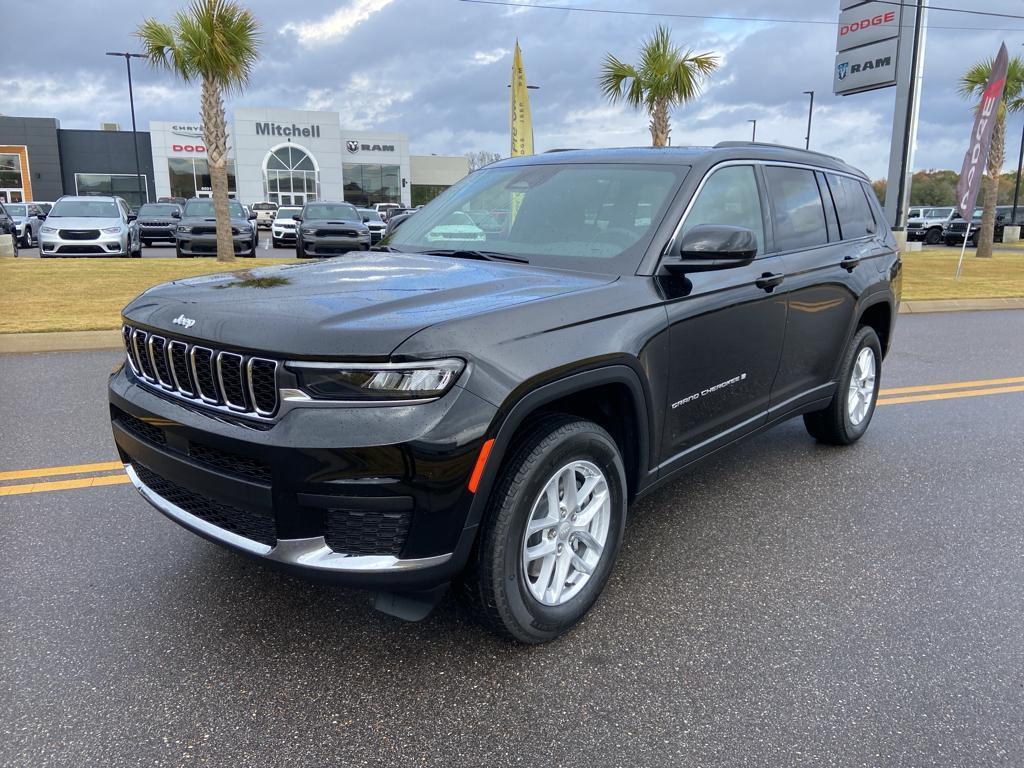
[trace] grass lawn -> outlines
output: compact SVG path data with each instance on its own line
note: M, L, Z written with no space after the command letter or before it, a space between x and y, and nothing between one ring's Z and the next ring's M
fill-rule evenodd
M294 259L239 259L231 265L222 265L211 259L65 259L48 260L0 258L0 333L117 329L120 324L120 309L149 286L175 279L217 272L232 271L287 262L294 263Z
M903 300L909 300L1024 297L1024 249L1011 252L997 250L991 259L977 259L969 247L965 254L960 279L955 279L956 266L960 252L959 248L941 247L903 254L904 269Z

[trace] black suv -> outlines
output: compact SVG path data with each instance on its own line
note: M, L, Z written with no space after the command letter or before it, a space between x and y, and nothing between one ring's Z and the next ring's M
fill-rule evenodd
M199 256L215 256L217 252L215 211L213 199L194 197L186 202L175 232L176 256L180 258ZM256 213L246 211L237 200L231 199L229 203L233 248L235 255L247 257L255 257L258 244L258 236L255 224Z
M792 417L801 415L811 436L829 444L850 444L862 436L871 420L900 297L901 261L864 175L830 156L764 145L727 143L713 147L571 151L505 160L477 171L412 217L380 247L346 259L183 280L151 289L123 310L127 363L109 380L110 410L116 444L131 481L159 511L201 536L286 570L375 591L377 608L407 618L423 617L451 582L488 627L523 642L549 641L577 622L597 600L617 557L629 502L674 478L701 458ZM471 223L487 214L504 225L486 232Z
M334 256L347 253L354 250L368 250L371 244L371 236L370 231L355 206L349 203L316 201L306 203L300 213L292 216L297 223L296 242L296 257L300 258Z
M143 245L148 247L154 242L158 241L176 243L176 231L179 221L182 217L182 207L175 203L147 203L141 206L137 215L140 237Z

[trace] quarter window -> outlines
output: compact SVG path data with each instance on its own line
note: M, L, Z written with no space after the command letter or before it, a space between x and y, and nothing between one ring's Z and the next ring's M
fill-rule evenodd
M855 239L875 233L877 228L862 186L860 183L848 177L831 174L826 174L829 189L831 193L839 220L842 239Z
M759 255L764 249L764 226L760 198L753 166L727 166L716 171L708 178L692 205L680 230L680 234L684 234L695 226L705 224L724 224L747 228L754 232L757 238Z
M828 239L823 205L813 171L783 166L765 166L765 173L769 195L772 201L775 223L775 237L776 247L783 251L813 247L827 243Z

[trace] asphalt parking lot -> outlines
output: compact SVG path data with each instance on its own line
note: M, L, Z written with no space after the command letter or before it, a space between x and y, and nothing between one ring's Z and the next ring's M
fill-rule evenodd
M0 497L0 764L7 766L262 766L391 765L500 766L1018 766L1024 764L1024 390L1024 313L1008 311L902 316L881 386L916 390L887 394L864 441L844 450L816 445L797 420L716 457L632 508L625 545L604 597L580 626L559 642L531 649L507 644L479 629L450 598L424 623L410 625L373 612L366 595L291 579L209 544L164 519L125 484L23 493ZM32 482L9 477L19 470L115 460L107 423L103 380L122 355L105 351L0 357L0 486Z

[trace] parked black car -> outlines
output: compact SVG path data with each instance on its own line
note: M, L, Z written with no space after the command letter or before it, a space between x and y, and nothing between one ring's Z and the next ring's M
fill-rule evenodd
M300 214L293 216L298 224L297 228L296 253L297 258L319 257L340 255L355 250L368 250L371 243L371 234L355 206L348 202L306 202Z
M138 213L138 224L143 245L149 246L156 241L176 243L176 232L178 224L182 216L182 207L175 203L148 203L141 206Z
M19 254L19 238L17 229L17 225L14 219L7 211L3 203L0 201L0 235L11 235L13 254L16 258Z
M176 254L178 258L201 256L215 256L217 251L216 236L216 223L213 200L209 198L196 198L187 201L176 229ZM246 212L238 201L229 199L229 211L231 219L233 245L235 256L255 257L258 245L258 236L254 221L256 214Z
M826 444L850 444L865 434L875 407L883 358L892 340L902 281L899 254L866 177L838 159L811 152L739 142L714 147L574 151L504 160L479 170L407 221L381 249L341 260L185 280L151 288L123 312L128 362L109 379L110 411L117 448L132 482L159 511L197 534L291 572L375 590L377 608L407 618L422 618L452 581L481 622L523 643L550 640L574 625L597 600L617 558L629 502L680 476L696 461L799 414L811 435ZM464 225L465 209L508 211L505 228L479 241L479 228ZM460 226L470 239L460 246L451 239ZM685 505L685 485L674 487Z

